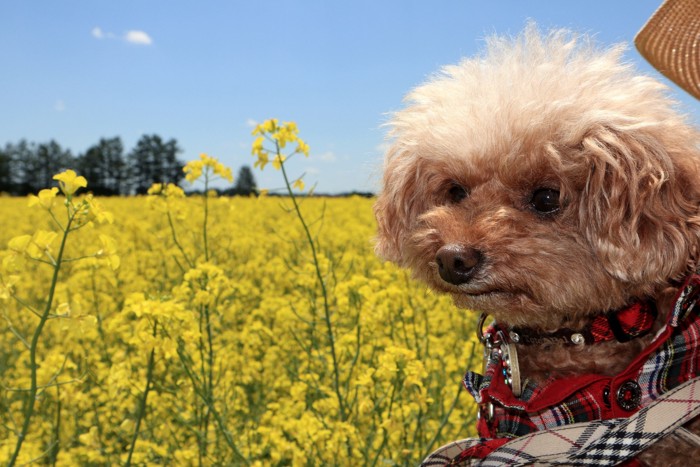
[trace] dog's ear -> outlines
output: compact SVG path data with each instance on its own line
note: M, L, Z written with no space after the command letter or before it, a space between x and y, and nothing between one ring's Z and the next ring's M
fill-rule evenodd
M589 171L578 207L578 218L587 238L605 269L619 280L635 284L662 284L671 279L679 279L696 263L700 241L700 219L698 211L700 200L700 151L697 134L689 127L655 129L651 128L629 131L600 127L588 134L582 141L581 151L589 161Z
M374 206L374 211L378 226L375 249L378 256L398 264L404 264L403 251L406 239L412 229L413 225L419 214L426 209L426 201L421 189L425 181L421 181L420 159L413 155L399 144L395 143L388 150L385 157L385 164L383 174L383 187Z

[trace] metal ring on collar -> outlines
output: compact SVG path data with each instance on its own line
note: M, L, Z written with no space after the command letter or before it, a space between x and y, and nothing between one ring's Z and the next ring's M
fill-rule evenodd
M486 345L486 336L485 336L483 331L483 327L488 316L489 315L485 313L481 313L477 326L476 331L478 340L483 344Z

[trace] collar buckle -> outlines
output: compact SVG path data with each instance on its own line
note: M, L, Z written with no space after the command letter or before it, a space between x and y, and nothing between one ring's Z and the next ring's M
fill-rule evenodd
M488 315L481 313L477 327L477 335L480 341L484 346L484 358L483 363L485 375L489 369L495 366L494 371L502 376L505 382L511 389L515 397L519 397L522 393L522 389L518 358L516 347L514 343L505 332L494 324L485 333L483 327Z

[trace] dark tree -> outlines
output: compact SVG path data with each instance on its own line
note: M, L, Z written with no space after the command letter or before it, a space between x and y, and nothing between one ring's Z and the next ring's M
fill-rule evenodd
M179 183L184 177L182 170L184 163L176 158L180 150L175 139L165 142L157 135L142 135L136 146L129 155L128 159L132 189L138 194L144 194L153 183Z
M16 144L7 143L5 151L9 156L11 165L13 170L12 175L12 194L17 195L25 195L32 192L33 188L32 177L32 171L35 165L36 153L36 145L33 143L28 143L25 139Z
M89 148L77 161L78 172L88 180L88 189L96 195L117 195L126 193L127 167L123 152L123 145L119 136L109 139L100 139L99 143Z
M252 171L249 166L243 166L239 171L237 178L236 178L234 187L228 191L228 194L237 195L248 196L252 194L257 194L257 188L255 179Z
M13 193L15 188L13 181L13 164L10 145L8 144L4 149L0 149L0 193Z
M67 169L74 167L74 159L69 150L63 150L59 144L52 139L51 142L39 144L36 151L37 161L34 173L34 180L38 183L33 186L33 191L37 191L44 188L47 188L56 184L53 180L54 175Z
M59 144L53 140L38 145L21 140L17 145L6 145L6 152L10 155L13 177L13 194L24 195L37 192L42 189L57 185L52 176L75 165L74 160L69 150L63 150Z

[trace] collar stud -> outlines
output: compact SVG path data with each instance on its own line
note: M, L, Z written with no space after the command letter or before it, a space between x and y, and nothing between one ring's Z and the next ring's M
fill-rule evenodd
M571 335L571 341L574 345L579 346L584 345L585 343L585 337L580 333L575 333Z

